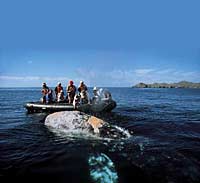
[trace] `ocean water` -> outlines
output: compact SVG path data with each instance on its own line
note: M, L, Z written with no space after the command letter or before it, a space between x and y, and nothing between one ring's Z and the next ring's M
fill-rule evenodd
M123 88L108 88L111 92L115 101L117 102L117 107L111 113L103 114L95 114L116 127L128 130L132 137L125 139L116 139L112 140L102 139L86 138L82 135L73 136L57 135L50 130L44 125L44 121L47 114L43 113L31 114L27 114L23 106L27 101L37 101L40 97L40 88L0 88L0 182L6 182L13 178L15 181L26 182L79 182L83 183L90 182L128 183L137 182L170 183L175 182L179 183L194 182L200 182L200 89L145 89Z

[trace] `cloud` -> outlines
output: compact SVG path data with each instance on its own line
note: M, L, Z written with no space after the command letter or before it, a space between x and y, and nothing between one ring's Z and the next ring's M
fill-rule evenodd
M77 68L75 71L77 77L73 80L76 82L78 82L82 80L83 81L86 83L87 83L87 85L93 86L98 84L101 79L99 78L103 78L102 76L102 72L91 70L93 69L85 68Z
M145 75L150 73L154 71L154 69L137 69L133 71L136 73L134 74L141 75Z
M121 69L108 71L104 72L99 70L97 71L90 69L80 68L75 71L76 77L72 78L64 77L42 76L12 76L0 75L1 86L9 81L13 86L13 83L19 85L32 86L31 84L39 86L43 82L47 82L50 86L54 86L58 82L62 82L63 84L67 84L69 80L73 79L76 85L78 85L80 80L82 80L89 86L123 86L121 87L127 86L131 86L140 82L150 83L159 82L176 82L184 80L195 82L200 82L200 71L187 71L171 69L148 69L125 70Z
M162 74L160 75L165 74L169 74L174 72L178 72L173 69L164 69L162 70L158 70L154 71L158 74Z
M40 77L36 76L24 76L26 77L20 76L0 76L0 80L17 80L15 81L24 80L28 81L35 80L40 80Z
M191 72L192 71L185 71L172 69L168 68L170 69L160 69L162 70L154 69L146 69L126 70L114 70L111 72L106 74L108 75L109 80L117 86L123 86L123 85L127 86L131 86L140 82L150 83L159 82L178 82L184 80L195 82L199 82L200 80L200 72L195 71Z
M0 87L18 87L18 86L22 87L27 86L27 87L42 86L40 85L44 82L47 82L48 86L54 86L58 83L56 82L60 82L64 85L62 86L66 86L70 78L64 77L44 76L16 76L0 75Z
M66 77L48 77L32 76L0 76L0 80L8 80L23 81L39 81L41 80L44 81L42 80L47 81L67 81L70 79Z
M196 82L200 81L200 72L196 72L177 70L169 68L167 69L160 69L160 70L152 68L146 69L147 68L141 69L137 69L136 70L132 69L128 70L119 69L115 69L110 71L105 72L101 71L96 71L88 69L81 69L77 71L77 74L80 79L81 80L85 80L86 83L91 86L97 85L100 86L131 86L140 82L152 83L155 82L177 82L182 80L186 80Z
M66 82L70 80L70 78L66 77L41 77L42 80L49 81L65 81Z

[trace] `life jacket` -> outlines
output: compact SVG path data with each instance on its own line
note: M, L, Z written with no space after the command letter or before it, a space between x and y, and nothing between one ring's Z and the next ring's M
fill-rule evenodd
M76 91L76 87L73 85L68 85L67 90L68 93L75 93Z
M83 85L80 85L78 89L79 92L84 91L82 90L87 91L87 87L84 83Z
M57 93L58 93L62 92L60 91L64 89L63 88L62 86L57 86Z
M42 92L42 94L46 95L49 91L49 88L47 87L43 87Z

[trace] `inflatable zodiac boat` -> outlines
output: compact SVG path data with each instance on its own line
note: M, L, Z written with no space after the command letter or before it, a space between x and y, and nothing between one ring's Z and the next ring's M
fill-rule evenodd
M86 112L108 112L112 110L116 107L116 103L114 100L110 99L111 100L101 101L100 103L94 104L82 104L78 106L75 109L74 106L72 104L62 103L58 103L56 102L48 104L44 104L40 102L29 102L25 104L25 108L27 109L28 113L43 112L49 112L66 111L71 111L76 110Z
M111 93L107 90L105 90L101 88L102 89L99 89L96 96L98 96L97 98L89 100L92 102L86 104L82 104L78 103L75 108L72 104L69 104L65 102L60 103L58 102L54 102L45 104L41 102L29 102L25 104L25 108L27 109L29 113L40 112L50 112L67 111L71 111L76 110L84 112L109 112L115 108L116 107L116 103L112 98Z

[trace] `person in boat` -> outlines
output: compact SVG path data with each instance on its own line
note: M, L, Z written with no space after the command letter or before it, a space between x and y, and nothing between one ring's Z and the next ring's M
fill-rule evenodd
M104 99L108 100L112 99L112 95L111 94L108 90L105 90L103 91Z
M47 97L46 99L48 92L49 94L49 87L45 84L47 83L43 83L41 93L42 91L42 100L41 98L42 103L46 103L47 101Z
M53 101L53 90L51 89L49 89L48 96L48 103L52 103Z
M89 97L86 91L84 90L82 91L81 92L81 93L76 94L74 98L73 103L74 109L77 109L77 107L83 104L89 104L90 102Z
M88 90L86 85L85 85L83 81L80 81L80 84L78 88L78 92L81 93L83 91L87 91Z
M89 97L87 91L83 90L82 90L80 94L80 104L88 104L89 102Z
M79 84L78 90L80 97L80 102L81 104L85 104L89 103L89 95L87 91L88 89L86 85L85 85L83 81L80 81L80 86Z
M72 80L71 81L70 79L69 84L67 87L68 100L69 104L72 104L73 102L76 91L76 88Z
M64 102L65 101L64 92L62 89L57 95L57 102Z
M101 98L99 94L99 91L97 87L94 87L93 90L93 95L94 95L92 99L92 103L94 103L95 104L100 102Z
M111 93L107 90L105 90L101 88L102 89L99 89L98 93L100 97L101 102L106 103L110 103L112 101L112 97Z
M58 94L61 93L62 90L63 92L63 88L60 82L58 82L58 83L54 90L55 92L57 102L58 100ZM62 94L60 94L60 95L61 95Z
M80 94L76 94L74 98L73 103L74 109L78 109L77 108L80 104L80 100L81 98Z

